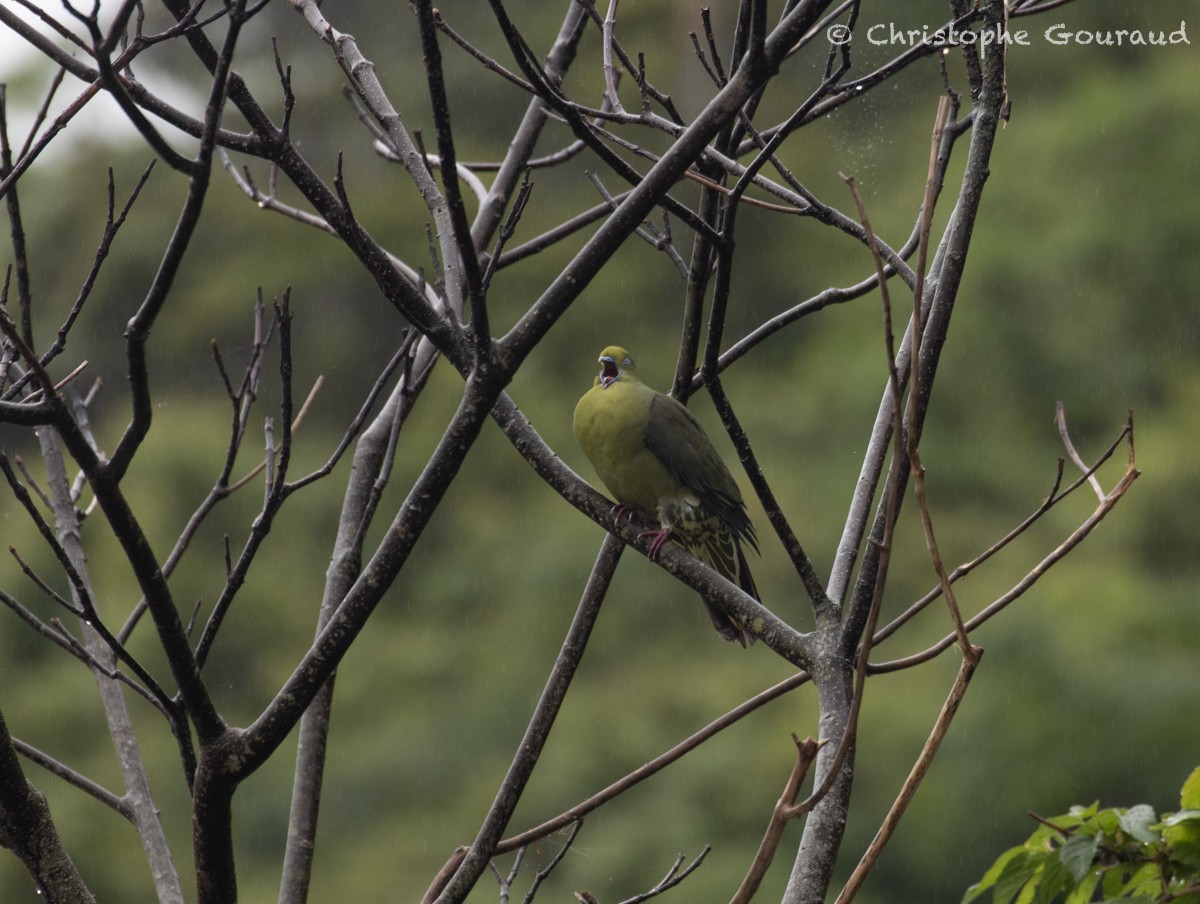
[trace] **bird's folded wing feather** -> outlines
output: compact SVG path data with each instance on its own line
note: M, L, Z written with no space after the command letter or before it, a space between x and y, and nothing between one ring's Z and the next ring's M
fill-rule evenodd
M737 485L699 423L688 409L671 397L657 393L650 407L644 435L645 444L662 462L675 479L695 492L703 504L740 537L756 547L753 527L745 511Z

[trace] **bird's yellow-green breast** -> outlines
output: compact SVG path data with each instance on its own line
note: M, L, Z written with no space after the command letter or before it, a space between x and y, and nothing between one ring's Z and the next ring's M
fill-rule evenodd
M637 379L635 368L629 354L622 347L605 348L599 359L602 369L593 386L580 400L574 412L573 429L578 442L603 482L619 503L636 507L650 513L657 512L660 499L678 492L679 484L663 463L646 445L645 432L657 393Z
M755 534L735 481L699 423L683 404L641 383L630 355L623 347L609 346L600 355L601 372L575 408L573 427L577 440L599 476L620 505L636 507L656 517L662 527L650 555L673 533L694 555L757 599L758 595L740 544L743 540L755 547ZM715 626L722 636L745 643L749 636L716 605L705 600Z

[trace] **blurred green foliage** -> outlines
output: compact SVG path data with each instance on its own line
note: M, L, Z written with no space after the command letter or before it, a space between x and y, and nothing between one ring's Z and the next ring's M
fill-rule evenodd
M929 776L859 901L954 901L1003 849L1027 834L1024 811L1059 812L1080 798L1165 800L1200 746L1198 650L1200 354L1197 48L1053 47L1039 39L1044 26L1172 28L1200 10L1195 0L1153 9L1111 2L1078 3L1028 21L1032 45L1009 50L1013 119L1000 136L921 450L944 559L951 565L971 558L1033 510L1049 490L1061 448L1052 418L1060 399L1083 457L1097 456L1135 410L1140 481L1094 536L974 639L989 651ZM402 576L339 671L312 900L414 901L456 845L470 841L501 780L569 621L603 533L538 481L495 428L487 429ZM270 298L292 285L297 393L323 374L326 383L296 441L294 475L323 463L395 346L403 325L335 240L256 208L217 174L199 236L151 342L155 426L125 485L161 558L218 472L230 413L208 349L214 336L231 371L247 360L255 290ZM745 652L717 641L692 592L628 553L547 750L512 824L516 830L550 817L634 768L790 671L761 646ZM655 884L678 855L713 850L678 898L725 901L748 864L794 756L788 732L817 733L812 695L802 689L771 705L591 817L541 898L564 901L576 889L613 902ZM876 294L795 324L727 374L726 387L780 500L821 573L828 572L885 374ZM666 389L674 366L682 293L678 275L662 255L634 241L597 278L509 388L541 434L573 466L593 478L570 435L570 413L602 346L619 341L632 349L648 383ZM230 722L254 718L311 640L347 463L287 504L206 667ZM838 171L857 177L877 230L896 246L908 232L921 197L939 73L934 60L803 132L784 159L824 201L852 208ZM297 131L309 160L331 176L340 151L358 217L403 258L425 261L425 211L402 175L376 158L339 93L340 73L294 14L273 9L246 42L274 33L297 78ZM119 199L149 160L144 146L93 134L74 151L42 162L20 186L34 269L38 340L47 343L86 272L103 220L103 166L113 166ZM0 620L0 704L14 733L114 789L120 780L87 673L9 616ZM101 445L114 443L127 418L121 331L149 282L183 197L180 178L161 169L152 176L72 336L67 355L105 383L93 412ZM871 680L861 721L855 794L840 874L847 875L909 770L954 675L953 652L928 666ZM849 285L871 272L865 251L813 223L749 209L739 218L745 265L735 275L730 339L828 285ZM152 890L132 828L77 792L30 766L86 879L102 901L146 902ZM275 900L292 771L286 749L238 791L236 813L242 901ZM365 4L329 12L375 61L410 127L431 131L414 28L408 13ZM462 159L498 158L524 101L519 92L446 50ZM693 113L708 92L686 34L700 24L693 8L673 6L668 29L650 9L629 8L627 46L646 49L650 76ZM257 484L221 505L199 533L171 582L177 600L206 614L223 583L226 534L235 555L258 508ZM1083 490L958 589L971 613L1003 593L1091 511ZM404 432L383 512L395 511L453 412L461 381L440 366ZM191 870L185 791L173 744L156 717L134 702L141 738L181 874ZM489 300L496 330L509 326L583 240L578 237L497 276ZM599 200L578 170L541 171L516 243ZM119 624L139 593L102 525L87 522L84 534L101 609ZM809 624L802 589L756 507L764 551L754 569L768 606L801 626ZM896 614L935 583L915 521L898 538L884 618ZM45 576L55 572L17 505L0 497L0 532ZM950 628L937 605L877 656L915 652ZM534 47L546 47L561 18L560 3L513 11ZM0 857L0 901L33 901L36 896L16 860ZM489 50L505 56L467 2L445 2L443 12ZM47 619L56 613L6 559L0 580ZM791 826L760 898L781 893L800 828ZM262 98L277 94L270 58L247 58L241 69ZM945 7L913 0L887 9L898 22L940 21ZM594 34L567 86L578 91L599 71ZM0 442L36 469L34 440L6 428ZM163 671L147 624L132 641L150 668ZM35 106L44 80L25 74L10 93ZM265 379L257 421L278 411L278 380ZM692 403L714 437L721 434L710 404L700 396ZM768 93L764 122L798 99ZM862 46L863 69L897 51ZM544 864L562 842L550 838L528 856ZM797 63L796 91L808 91L811 65ZM555 126L542 139L548 151L568 140ZM252 468L261 428L236 473ZM486 876L471 900L494 900ZM1100 476L1111 487L1120 463Z
M1065 814L1047 819L1039 818L1040 825L1024 844L1006 850L962 900L966 904L985 896L996 904L1014 902L1084 904L1101 896L1104 901L1130 900L1144 904L1161 901L1195 904L1200 901L1200 767L1196 768L1181 788L1180 811L1158 814L1150 804L1100 809L1099 805L1074 806Z

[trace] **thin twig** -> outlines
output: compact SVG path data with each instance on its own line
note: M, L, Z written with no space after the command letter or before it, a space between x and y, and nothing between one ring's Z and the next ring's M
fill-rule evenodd
M573 823L566 839L563 844L546 865L537 871L523 900L523 904L531 904L541 884L563 860L583 825L583 820L579 819Z
M711 849L710 845L705 845L701 851L685 869L679 870L685 859L683 854L679 854L664 878L652 888L624 900L619 904L637 904L655 897L680 884L700 866Z
M605 97L615 113L624 113L623 108L621 104L617 85L618 77L613 65L613 55L614 33L617 8L619 0L609 0L608 10L604 18L602 29L602 49Z
M507 852L561 830L630 788L660 771L709 739L772 700L811 681L808 673L800 672L759 693L705 726L647 763L550 820L502 841L496 847L496 854Z
M1032 513L998 540L974 558L956 567L947 577L951 585L966 576L1023 534L1043 515L1064 498L1070 491L1059 494L1058 490L1063 476L1062 461L1060 458L1054 485L1048 495ZM933 588L885 626L876 632L872 643L876 647L941 595L943 591L940 580Z
M13 736L12 742L17 751L27 759L69 784L84 792L130 821L133 819L133 810L127 800L117 795L51 756L32 745Z
M930 229L936 193L937 157L950 107L949 97L940 97L931 140L930 158L920 221L920 237L918 248L917 280L913 290L913 301L911 358L919 364L913 369L908 391L907 424L916 424L918 402L922 394L920 359L921 341L924 332L923 299ZM969 658L973 656L973 647L965 631L959 606L947 574L936 538L928 503L924 468L919 451L916 430L909 429L903 434L921 522L928 552L951 617L963 655ZM894 361L889 365L893 376L896 370Z
M777 849L787 823L805 813L797 808L796 800L803 782L824 741L818 742L810 737L801 742L796 735L791 735L797 749L796 759L783 791L775 804L766 830L750 867L731 900L731 904L748 904L758 890Z
M1131 459L1122 477L1101 503L1062 543L1046 556L1005 593L964 623L964 627L968 634L1019 598L1059 561L1087 537L1121 499L1140 473ZM956 642L958 634L956 630L919 653L899 659L870 665L868 670L873 674L901 670L929 661ZM1122 433L1132 449L1132 427L1131 422Z
M834 904L850 904L893 833L926 774L945 736L963 698L983 652L979 647L972 647L970 653L964 654L955 680L930 734L900 791L871 843L837 898Z
M1056 402L1056 423L1060 437L1066 451L1072 462L1084 472L1098 499L1103 501L1105 494L1095 474L1093 469L1089 469L1084 463L1075 448L1068 431L1065 418L1065 410L1063 402L1060 400Z
M318 375L300 408L291 422L291 429L293 433L300 427L320 391L323 387L325 379L323 375ZM231 494L251 481L267 467L267 458L277 456L281 450L275 447L272 456L266 456L260 461L246 474L228 486L227 492Z
M617 537L608 534L602 544L562 647L520 744L496 797L470 849L445 887L437 893L438 898L455 893L456 881L470 888L491 857L504 852L501 835L526 786L584 653L624 545ZM507 851L524 846L513 845Z

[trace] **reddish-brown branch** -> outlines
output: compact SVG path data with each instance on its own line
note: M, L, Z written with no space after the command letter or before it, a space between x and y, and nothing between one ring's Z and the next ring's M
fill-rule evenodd
M906 452L909 460L913 485L928 553L948 608L960 648L964 657L973 658L973 648L964 628L960 609L942 559L929 509L924 469L918 447L916 430L909 429L905 433ZM912 341L912 359L919 362L924 325L922 312L930 229L936 194L937 158L950 108L949 97L940 97L931 140L930 156L921 217L916 282L913 290ZM913 368L908 394L907 420L910 425L915 423L918 402L923 390L920 380L921 367ZM895 373L894 362L890 369Z
M926 774L943 740L963 698L983 652L981 648L971 647L969 652L964 653L956 679L929 736L882 825L837 898L834 904L850 904L893 833Z
M1064 541L1042 560L1008 591L978 613L965 621L964 626L968 634L1019 598L1051 568L1087 537L1121 499L1140 473L1131 460L1119 482L1105 497L1099 506ZM937 656L956 641L958 632L953 632L925 650L904 658L869 665L871 674L901 670L923 663ZM1132 449L1132 426L1126 428Z
M787 823L807 813L811 806L804 807L796 803L800 788L818 752L826 741L819 742L810 737L802 741L793 733L792 738L797 748L796 760L780 797L776 802L766 830L755 857L748 871L731 900L731 904L747 904L758 890L777 849Z
M768 702L808 682L811 676L801 671L754 696L647 763L556 817L499 843L494 851L497 855L510 852L568 826L630 788L660 771L710 738Z

